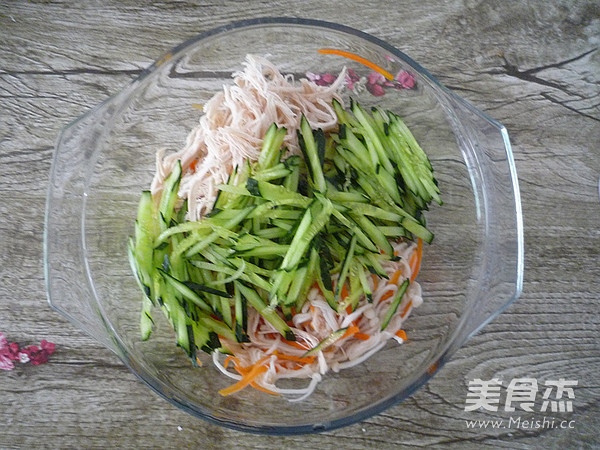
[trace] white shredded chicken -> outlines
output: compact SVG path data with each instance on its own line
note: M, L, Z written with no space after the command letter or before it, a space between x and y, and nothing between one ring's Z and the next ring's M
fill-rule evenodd
M381 324L394 298L400 284L406 279L411 279L412 271L408 262L416 249L416 244L406 241L393 243L395 255L400 257L400 261L386 261L383 267L390 278L400 269L401 273L396 284L380 278L377 283L371 278L369 283L372 290L372 303L363 296L352 313L344 311L336 313L328 304L317 288L311 289L301 311L294 315L291 329L296 337L296 343L291 344L283 339L280 333L255 310L248 309L248 332L251 342L242 344L223 339L225 346L233 352L235 364L241 367L249 367L271 355L267 365L268 369L254 380L260 386L275 393L286 395L289 401L300 401L311 394L324 374L330 371L337 372L360 364L381 349L391 338L402 344L404 340L397 334L414 308L422 305L421 286L415 281L411 282L397 310L385 330L381 331ZM313 348L332 333L351 325L357 326L360 330L362 340L351 336L340 339L327 349L318 352L311 363L305 362L301 365L283 357L290 356L306 360L303 356L309 349ZM311 379L307 386L299 388L281 388L277 386L277 381L288 378ZM222 373L239 381L242 377L235 371L224 366L220 352L213 352L213 361Z
M165 156L165 150L156 153L156 172L151 187L153 195L159 192L177 160L181 160L183 174L178 197L188 200L188 220L198 220L209 212L216 197L216 186L226 181L233 168L242 164L246 160L257 161L265 133L272 122L287 129L284 145L290 154L300 154L296 132L299 127L301 115L305 115L313 129L322 128L325 132L337 129L337 117L332 106L332 99L342 102L339 92L344 85L345 69L331 86L320 86L304 78L295 82L293 75L283 75L273 64L263 57L248 55L244 64L244 70L233 74L233 85L225 87L206 103L200 122L189 134L185 145L180 151Z

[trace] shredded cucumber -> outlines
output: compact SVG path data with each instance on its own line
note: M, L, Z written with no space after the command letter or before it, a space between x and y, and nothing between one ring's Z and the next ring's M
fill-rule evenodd
M296 338L287 322L294 309L301 310L308 291L316 282L332 309L355 308L361 297L373 301L367 274L374 273L387 278L382 262L395 258L390 239L401 237L419 237L429 243L434 235L426 228L421 212L431 201L442 202L429 160L401 119L394 114L375 108L370 114L355 101L347 111L335 100L334 105L340 125L339 133L326 136L322 130L313 130L303 116L298 134L302 155L283 158L286 130L273 124L267 131L258 161L235 168L226 183L221 185L212 212L199 222L185 222L186 205L177 196L182 174L181 163L176 164L158 199L145 190L139 204L134 237L128 244L129 263L145 296L140 321L143 340L149 337L153 326L152 307L160 307L175 330L177 343L193 360L198 349L210 353L217 349L224 351L219 337L232 341L247 342L248 308L253 308L288 341ZM408 286L406 281L399 289L385 317L383 330L394 315ZM342 337L346 330L341 328L306 354L312 354L329 346ZM347 286L348 294L342 298L342 285ZM338 273L338 284L333 286L332 277Z

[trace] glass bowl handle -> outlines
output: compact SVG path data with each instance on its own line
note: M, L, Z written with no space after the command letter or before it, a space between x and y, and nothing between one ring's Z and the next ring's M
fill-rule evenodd
M114 113L114 102L108 101L98 106L63 129L58 139L53 158L46 204L44 241L44 267L48 299L50 306L79 328L83 330L108 348L116 352L116 346L110 337L100 311L89 275L85 254L85 240L82 232L88 183L91 177L103 131Z
M523 223L517 174L507 130L498 122L488 117L461 98L450 93L450 108L456 119L455 125L461 129L457 136L461 136L459 144L470 174L476 203L477 222L481 224L483 248L481 260L475 261L479 276L477 292L471 297L476 300L468 306L469 310L464 319L465 323L461 330L462 340L466 340L508 307L521 294L524 268L524 253Z

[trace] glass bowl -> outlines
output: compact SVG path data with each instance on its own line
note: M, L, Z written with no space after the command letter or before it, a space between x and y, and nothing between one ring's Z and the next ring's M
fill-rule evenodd
M50 305L114 352L141 380L171 403L192 414L223 426L259 433L286 434L328 430L365 419L406 398L429 380L466 340L519 296L523 278L523 237L518 182L506 128L439 84L428 72L402 52L373 36L344 26L315 20L268 18L238 22L206 32L174 48L120 92L66 127L59 136L53 161L47 202L45 232L45 274ZM424 303L412 313L405 327L409 340L400 346L394 340L360 366L327 375L310 397L297 403L249 389L225 398L217 393L232 382L220 374L206 357L202 368L194 368L182 351L174 346L174 335L165 321L159 321L151 338L143 343L140 338L139 317L141 295L128 264L126 239L132 234L141 190L149 188L157 149L178 150L203 113L199 108L240 70L247 53L266 55L283 72L299 78L311 74L337 74L346 66L362 79L362 90L352 95L365 105L377 105L401 115L432 161L445 205L432 207L427 215L428 227L436 233L433 243L425 248L422 269L417 280L422 284ZM365 58L393 74L403 73L414 81L403 86L387 87L374 95L364 85L373 70L357 61L334 54L318 53L323 48L342 50Z

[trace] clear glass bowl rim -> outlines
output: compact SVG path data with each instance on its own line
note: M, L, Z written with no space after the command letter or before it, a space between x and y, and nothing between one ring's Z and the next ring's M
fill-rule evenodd
M115 352L132 373L160 396L184 411L215 424L242 431L260 434L283 435L302 434L326 431L350 425L364 420L387 409L408 397L425 384L450 358L455 351L469 338L501 313L521 295L524 270L524 252L523 223L517 174L511 147L506 130L503 125L470 104L447 88L423 67L404 53L386 42L369 34L351 27L331 22L314 19L283 17L263 17L236 21L198 34L174 47L142 72L139 76L119 92L64 127L63 132L87 116L92 114L103 106L122 96L127 96L141 81L155 72L163 61L205 39L236 30L261 26L297 25L303 27L329 30L348 34L368 41L384 49L408 64L422 76L428 79L447 95L460 102L472 111L496 127L504 139L509 169L513 183L513 190L515 201L517 249L517 268L514 296L463 339L457 339L453 336L430 369L414 379L406 389L394 395L382 399L353 415L329 421L325 424L305 424L289 426L277 426L245 424L215 417L180 399L166 393L171 389L151 376L146 377L137 367L136 361L129 357L127 348L109 322L100 317L105 326L112 331L111 341L116 347ZM81 329L81 324L52 304L49 280L47 250L47 230L51 195L48 195L44 241L44 268L49 305ZM50 178L52 181L55 167L53 161Z

